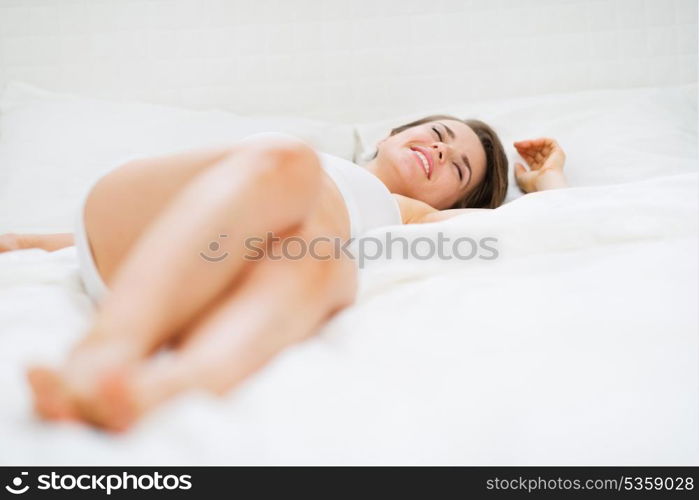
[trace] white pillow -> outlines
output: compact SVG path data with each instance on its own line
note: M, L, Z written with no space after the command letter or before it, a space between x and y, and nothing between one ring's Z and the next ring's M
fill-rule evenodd
M53 92L17 82L11 82L4 88L0 101L0 232L54 232L71 231L75 212L89 185L100 176L128 159L196 148L231 143L253 133L272 131L288 133L303 139L321 151L351 160L355 149L353 126L286 116L241 116L220 110L197 111L136 102L123 102L103 100Z
M513 141L549 135L557 140L567 154L565 169L571 186L582 186L612 184L645 179L652 177L697 171L697 84L672 87L602 90L498 100L470 102L384 120L357 125L357 149L354 160L363 166L374 153L377 142L389 134L391 129L431 114L448 114L463 118L477 118L489 124L498 133L508 156L510 167L510 181L506 203L522 195L514 180L514 159L526 165L513 147Z

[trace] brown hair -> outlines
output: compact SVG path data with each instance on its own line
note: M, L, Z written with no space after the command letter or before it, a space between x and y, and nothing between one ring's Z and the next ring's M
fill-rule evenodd
M495 208L501 205L505 198L508 186L508 161L505 151L497 134L488 124L476 119L462 119L450 115L440 114L434 114L391 129L390 137L409 128L440 119L448 119L462 122L469 126L477 135L486 154L486 168L485 177L478 186L465 196L456 202L451 208Z

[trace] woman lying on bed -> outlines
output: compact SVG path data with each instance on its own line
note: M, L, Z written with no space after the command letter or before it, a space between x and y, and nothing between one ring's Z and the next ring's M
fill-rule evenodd
M397 128L377 144L377 154L364 169L342 159L317 151L291 135L271 133L255 134L224 148L194 151L131 161L109 172L94 185L86 197L75 235L3 235L0 250L35 247L53 250L76 243L81 276L91 296L99 306L87 335L75 346L60 370L36 366L27 371L38 413L46 418L82 420L109 430L125 430L142 414L169 398L188 389L203 389L223 395L289 345L310 337L335 313L353 302L357 287L357 267L353 259L335 251L335 238L345 241L376 227L393 224L434 222L479 209L496 208L503 202L507 188L507 157L496 133L483 122L435 114ZM523 191L530 192L567 186L562 171L565 155L554 139L540 138L513 143L530 168L515 164L516 181ZM309 252L293 258L272 259L289 236L305 239Z

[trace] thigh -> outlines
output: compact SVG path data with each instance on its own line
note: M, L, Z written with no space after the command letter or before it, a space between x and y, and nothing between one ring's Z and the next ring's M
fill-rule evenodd
M206 168L223 158L229 151L224 148L192 151L133 160L117 167L101 178L92 188L86 199L83 213L86 231L98 269L106 280L127 252L153 219L157 216L170 200L194 177Z
M300 144L292 142L293 138L271 134L260 134L224 147L193 150L134 160L117 167L99 180L88 194L84 209L85 228L97 267L104 280L108 282L110 277L133 245L153 221L179 192L195 177L218 162L236 155L264 153ZM251 163L250 168L256 167Z

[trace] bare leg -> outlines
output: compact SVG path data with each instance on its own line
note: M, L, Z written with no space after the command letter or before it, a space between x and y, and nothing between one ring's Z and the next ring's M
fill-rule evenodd
M211 309L189 332L183 344L169 357L148 360L126 369L114 372L104 382L99 393L81 412L94 422L111 430L124 430L141 415L174 395L190 389L202 389L223 395L265 364L284 348L310 336L333 314L353 301L356 291L356 269L350 261L343 259L316 260L309 256L300 260L263 260L254 264L239 288L219 298ZM332 251L330 243L321 253L330 256ZM300 236L310 239L308 232Z
M250 237L265 238L268 231L279 233L289 230L300 223L314 204L320 184L320 164L312 150L288 149L258 153L241 153L217 163L191 181L159 216L135 245L114 277L111 293L103 303L96 321L96 329L107 335L129 336L140 339L143 349L147 351L157 346L164 335L183 325L229 285L244 263L244 241ZM225 260L209 262L200 255L222 234L228 234L227 238L221 240L222 250L230 254Z
M256 149L225 158L193 179L174 199L137 242L116 274L110 295L102 305L92 330L71 354L63 372L64 380L74 399L89 399L97 384L96 376L110 366L116 367L136 360L151 352L197 315L210 302L230 286L243 265L243 241L249 237L265 238L268 231L283 233L300 224L314 203L320 184L320 166L315 152L301 144L287 144L264 150ZM199 255L218 234L230 235L224 248L230 255L224 260L212 264ZM38 395L47 387L45 373L34 370L29 376Z

